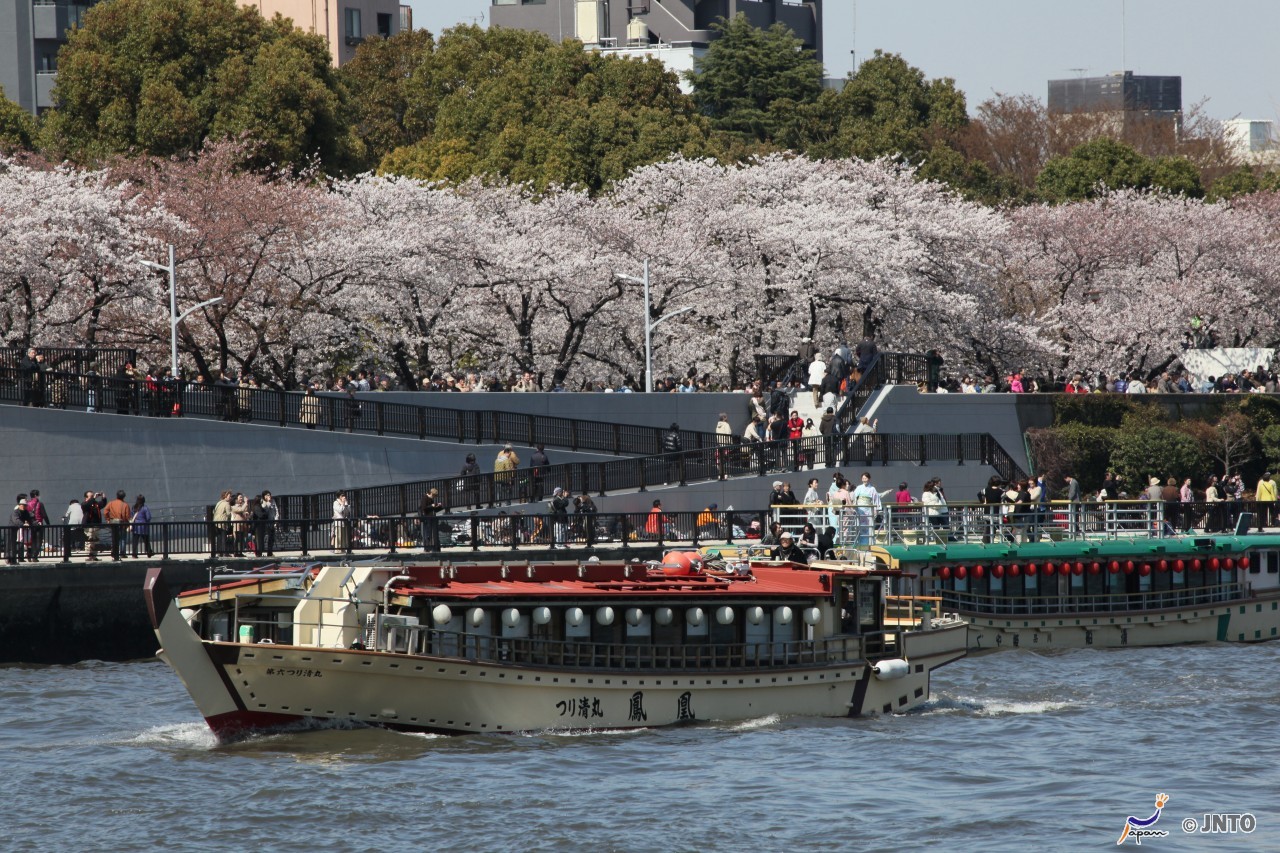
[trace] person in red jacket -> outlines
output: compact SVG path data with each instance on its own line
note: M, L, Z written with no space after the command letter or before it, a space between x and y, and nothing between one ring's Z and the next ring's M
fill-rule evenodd
M805 421L799 415L798 409L790 411L790 417L786 423L788 437L791 444L792 454L792 470L798 472L802 464L802 449L801 440L803 436Z

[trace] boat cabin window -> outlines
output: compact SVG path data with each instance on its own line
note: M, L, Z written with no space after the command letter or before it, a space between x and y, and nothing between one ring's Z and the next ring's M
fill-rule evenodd
M879 579L849 578L842 581L839 601L841 605L841 628L844 633L853 634L862 634L878 632L883 629L883 584Z

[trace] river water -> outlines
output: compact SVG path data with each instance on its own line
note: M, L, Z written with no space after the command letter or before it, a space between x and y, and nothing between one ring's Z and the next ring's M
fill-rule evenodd
M1280 644L1080 651L1051 654L1013 651L967 659L937 672L930 703L908 714L857 720L780 718L625 733L572 732L450 737L335 728L270 736L217 747L175 675L156 661L48 667L0 666L0 849L11 850L457 850L705 851L742 849L892 851L943 843L961 851L1113 849L1128 816L1151 817L1157 792L1171 798L1153 829L1170 833L1142 841L1151 850L1280 850ZM1257 827L1248 835L1186 834L1181 825L1208 813L1252 813Z

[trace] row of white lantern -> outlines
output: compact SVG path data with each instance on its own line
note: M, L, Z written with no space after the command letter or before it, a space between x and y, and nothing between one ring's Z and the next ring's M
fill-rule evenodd
M579 627L587 619L583 608L575 606L565 610L565 622L572 627ZM612 625L617 617L613 606L602 606L595 610L595 620L602 626ZM437 625L449 623L453 618L452 608L446 604L439 604L432 611L433 620ZM706 618L704 608L694 606L685 610L686 623L693 626L701 626ZM663 626L670 625L674 618L674 609L663 606L653 610L653 620ZM520 609L512 607L502 610L503 624L510 628L517 627L522 617ZM790 606L780 606L773 611L774 622L781 625L789 624L795 616ZM715 612L716 621L722 625L732 624L736 618L734 608L721 605ZM552 615L550 607L538 606L531 611L533 622L538 625L547 625ZM751 606L745 609L745 618L753 625L760 625L766 613L761 606ZM644 611L636 606L625 610L625 620L633 627L641 625L644 620ZM479 627L485 621L485 609L473 606L466 614L471 626ZM816 625L820 618L820 608L810 607L803 610L802 617L806 625Z

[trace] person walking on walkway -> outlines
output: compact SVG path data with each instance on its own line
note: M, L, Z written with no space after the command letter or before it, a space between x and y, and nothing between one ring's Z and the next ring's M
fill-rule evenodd
M45 528L49 523L47 511L40 499L40 493L38 489L32 489L27 500L27 509L30 516L30 529L28 545L28 560L34 562L38 561L43 549L45 534Z

